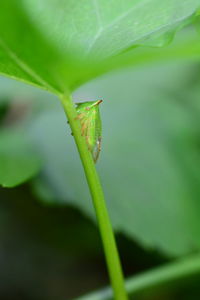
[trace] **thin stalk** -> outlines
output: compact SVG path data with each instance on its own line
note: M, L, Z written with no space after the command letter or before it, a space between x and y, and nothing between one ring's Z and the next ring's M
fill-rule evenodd
M127 300L128 298L125 288L123 274L114 236L103 193L99 177L96 170L91 153L88 150L86 143L85 138L81 136L81 132L80 121L76 119L77 114L74 105L70 96L66 95L61 97L61 101L64 108L65 113L68 119L77 147L82 163L87 181L89 187L95 210L99 228L102 241L108 269L109 274L112 286L115 300Z

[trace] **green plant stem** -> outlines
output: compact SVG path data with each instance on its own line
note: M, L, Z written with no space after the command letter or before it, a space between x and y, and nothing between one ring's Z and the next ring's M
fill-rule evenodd
M128 278L125 283L127 292L132 295L137 295L141 292L147 291L155 289L159 287L166 286L180 282L181 283L183 279L199 274L200 274L200 255L199 254L180 259L174 262L170 263L164 265L132 277ZM112 290L108 287L103 289L102 289L83 296L75 299L78 300L112 300Z
M85 138L81 136L81 132L80 121L76 119L77 114L74 105L70 96L62 96L61 99L62 104L70 125L80 156L92 198L98 222L100 232L103 244L107 265L112 286L115 300L126 300L128 299L125 288L123 275L120 261L113 232L109 217L104 198L104 196L99 178L95 167L91 153L88 150L85 140Z

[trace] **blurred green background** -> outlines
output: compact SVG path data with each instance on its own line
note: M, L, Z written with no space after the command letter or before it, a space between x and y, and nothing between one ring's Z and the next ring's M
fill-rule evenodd
M200 124L199 120L200 112L200 65L192 61L174 62L152 65L112 73L95 80L77 90L74 96L74 101L103 99L101 110L103 129L102 151L97 166L103 185L112 221L117 233L117 241L126 277L132 275L185 255L200 252ZM0 299L18 300L41 299L72 299L96 288L102 287L109 282L106 270L101 243L88 190L82 169L70 130L60 104L55 97L47 93L1 77L0 84L0 134L5 138L0 145L0 158L14 159L17 166L10 165L14 177L15 168L23 169L22 158L31 152L33 156L26 158L26 164L30 164L30 174L25 174L25 178L35 174L27 183L12 189L0 188ZM134 299L153 300L200 299L199 278L193 278L175 285L143 294ZM32 169L33 160L36 170ZM8 144L10 151L6 151Z

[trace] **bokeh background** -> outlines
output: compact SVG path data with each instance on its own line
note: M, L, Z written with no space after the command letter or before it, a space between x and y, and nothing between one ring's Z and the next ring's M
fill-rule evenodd
M102 181L111 218L116 231L116 235L125 275L129 276L152 268L186 255L199 252L200 246L200 124L199 120L200 112L200 64L193 61L175 61L126 69L108 74L85 85L74 93L74 102L103 99L100 109L102 118L103 128L102 151L97 166ZM40 167L32 179L20 186L10 189L0 188L0 299L9 300L72 299L109 283L101 244L91 201L83 172L70 130L60 104L56 98L48 93L5 78L0 78L0 134L7 133L12 151L6 152L8 160L25 154L23 138L29 142L30 152L39 157ZM154 300L200 299L199 276L177 284L139 295L133 299ZM5 148L1 139L0 155L5 155ZM11 164L11 168L23 167L20 163L16 166Z

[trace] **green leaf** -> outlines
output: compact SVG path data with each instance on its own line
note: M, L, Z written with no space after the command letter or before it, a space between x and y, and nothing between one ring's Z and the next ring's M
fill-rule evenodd
M200 249L199 235L200 231L199 221L200 167L200 158L198 144L200 130L199 125L199 77L195 65L186 64L172 64L151 68L146 68L135 71L127 71L114 76L107 76L80 89L75 95L75 100L94 99L98 90L98 95L104 99L101 109L103 131L102 136L102 150L97 167L101 176L112 221L116 229L133 238L150 249L158 249L168 255L182 255ZM88 215L94 217L93 209L77 156L73 139L70 134L70 130L66 131L66 122L64 112L57 110L44 113L33 121L32 133L45 163L42 180L45 187L49 185L49 194L60 203L69 203L78 207ZM197 81L195 87L194 77Z
M125 284L126 284L126 288L129 294L134 296L138 294L139 292L150 291L152 292L152 289L166 287L169 289L170 285L171 284L176 282L176 285L180 283L184 279L190 278L200 273L200 259L199 255L193 255L193 256L178 260L145 272L138 275L127 278ZM109 300L113 299L112 294L111 288L105 288L100 290L75 299L78 300Z
M73 0L42 0L21 0L2 0L0 4L0 74L29 83L48 90L54 93L62 93L69 89L73 89L85 81L118 65L123 65L123 53L139 45L152 45L161 46L170 40L173 32L192 21L199 4L199 0L167 0L163 1L157 0L137 0L133 1L125 0L110 1L100 0L83 0L79 1ZM114 56L116 58L114 64L109 62ZM130 56L134 56L134 51Z
M38 156L34 149L32 144L26 135L25 131L10 131L6 130L0 132L0 184L4 187L13 187L27 180L36 175L39 171L41 167L41 161Z

